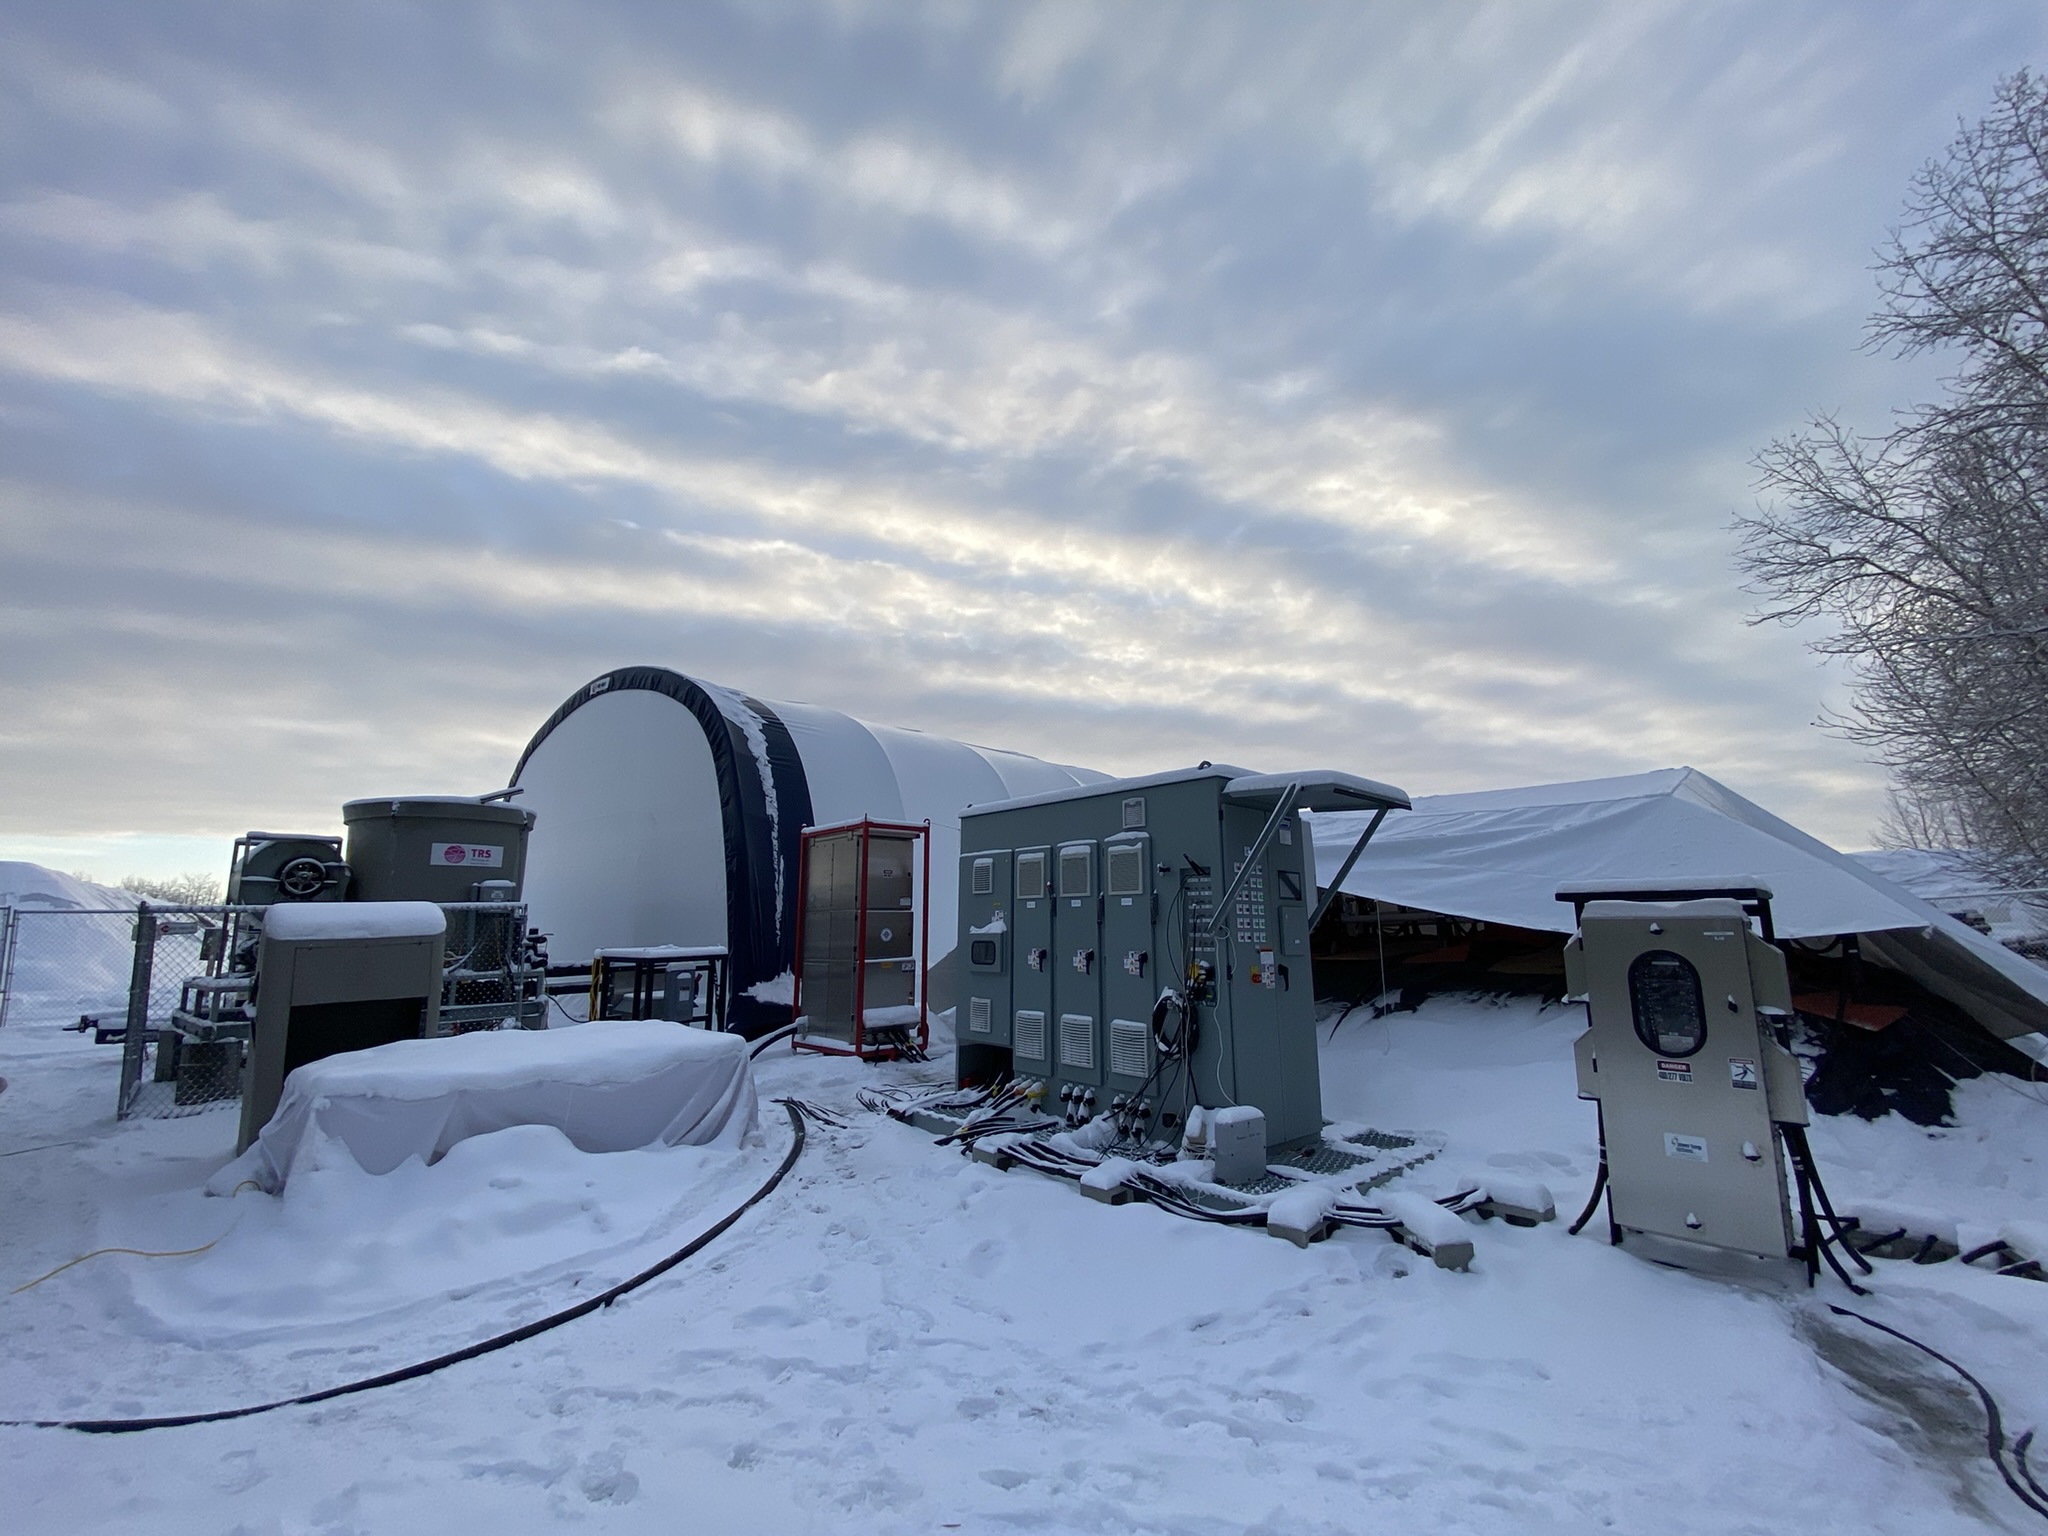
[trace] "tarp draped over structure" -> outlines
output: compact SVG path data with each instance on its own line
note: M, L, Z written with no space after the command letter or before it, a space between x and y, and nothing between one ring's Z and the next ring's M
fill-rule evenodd
M367 1173L382 1175L413 1157L434 1163L459 1141L520 1125L552 1125L585 1152L627 1151L653 1144L738 1147L757 1135L758 1105L746 1043L741 1037L664 1022L601 1021L555 1031L483 1031L445 1039L407 1040L338 1054L300 1066L287 1078L277 1111L252 1145L208 1182L209 1193L228 1195L245 1180L272 1194L283 1188L297 1164L326 1144L343 1147Z
M1554 892L1573 882L1755 879L1773 891L1773 917L1781 939L1861 934L1865 953L1903 972L2038 1059L2048 1060L2048 972L1694 769L1678 768L1624 777L1416 799L1413 810L1390 817L1340 887L1346 892L1416 908L1537 930L1570 933L1574 913ZM1334 872L1365 825L1362 813L1316 815L1311 826L1319 869Z

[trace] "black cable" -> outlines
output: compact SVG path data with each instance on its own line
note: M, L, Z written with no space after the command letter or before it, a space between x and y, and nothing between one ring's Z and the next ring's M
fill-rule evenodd
M2037 1497L2048 1503L2048 1492L2034 1476L2028 1461L2028 1452L2035 1435L2035 1430L2031 1428L2019 1437L2013 1448L2014 1459L2022 1477Z
M1807 1176L1805 1165L1795 1156L1792 1161L1801 1227L1801 1252L1809 1289L1816 1283L1823 1241Z
M1817 1260L1823 1260L1853 1294L1868 1295L1868 1291L1857 1284L1835 1254L1832 1244L1840 1243L1866 1275L1874 1270L1865 1258L1841 1238L1845 1226L1833 1211L1819 1182L1818 1173L1800 1127L1788 1125L1780 1127L1791 1155L1801 1210L1809 1287L1814 1283L1818 1272ZM1821 1226L1815 1202L1834 1226L1835 1236L1831 1239Z
M1803 1126L1792 1124L1779 1127L1795 1157L1805 1164L1807 1177L1821 1210L1838 1236L1845 1226L1836 1213L1821 1178ZM1850 1255L1865 1275L1875 1273L1872 1265L1859 1253L1849 1247ZM1824 1239L1823 1250L1825 1255L1827 1245Z
M1987 1421L1986 1452L2007 1485L2019 1499L2037 1514L2048 1517L2048 1497L2038 1497L2023 1485L2006 1463L2006 1444L2001 1413L1995 1398L1979 1379L1954 1360L1902 1331L1852 1310L1829 1304L1829 1310L1837 1315L1851 1318L1904 1342L1951 1369L1975 1390L1985 1410Z
M1350 1012L1355 1010L1360 1004L1356 1002L1352 1002L1345 1007L1332 1024L1326 1043L1333 1042L1337 1030L1348 1016Z
M789 1116L793 1137L789 1150L769 1178L723 1218L662 1260L602 1293L529 1324L448 1353L372 1377L289 1398L237 1408L198 1413L141 1418L59 1421L0 1421L6 1427L60 1428L88 1433L115 1434L241 1419L287 1407L311 1405L412 1380L530 1339L609 1305L682 1263L727 1231L745 1212L767 1197L795 1165L806 1144L805 1121L797 1100L778 1100Z
M1609 1173L1604 1134L1604 1110L1596 1099L1599 1146L1599 1162L1593 1189L1585 1207L1577 1219L1567 1230L1569 1236L1577 1236L1590 1220L1597 1209L1607 1186Z

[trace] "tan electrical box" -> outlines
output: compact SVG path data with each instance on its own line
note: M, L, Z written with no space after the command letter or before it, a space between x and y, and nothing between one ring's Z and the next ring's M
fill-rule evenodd
M1680 1262L1716 1249L1778 1260L1795 1251L1796 1235L1778 1126L1808 1123L1799 1064L1775 1034L1791 1010L1785 956L1749 922L1760 908L1767 926L1769 891L1753 886L1734 893L1661 901L1603 898L1597 889L1559 892L1579 908L1578 931L1566 947L1568 992L1586 1001L1590 1027L1576 1044L1579 1093L1600 1103L1613 1237L1619 1243L1638 1233L1654 1241L1657 1258Z
M257 962L250 1068L237 1151L247 1150L275 1111L287 1076L295 1067L338 1053L436 1033L442 987L446 920L440 908L426 901L278 904L267 911Z

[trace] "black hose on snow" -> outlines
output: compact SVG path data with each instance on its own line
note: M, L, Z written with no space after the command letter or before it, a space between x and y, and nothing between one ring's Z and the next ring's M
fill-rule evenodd
M188 1414L138 1418L58 1421L0 1421L6 1427L62 1428L88 1433L115 1434L241 1419L287 1407L311 1405L424 1377L451 1366L521 1343L607 1306L687 1260L729 1229L745 1212L767 1197L795 1165L806 1144L804 1113L796 1100L776 1100L784 1107L791 1123L792 1143L778 1167L757 1189L716 1223L655 1264L603 1292L547 1317L454 1351L372 1377L301 1395L250 1406ZM774 1036L756 1042L755 1056Z
M1985 1411L1987 1420L1986 1446L1989 1457L2012 1492L2035 1513L2048 1518L2048 1496L2041 1496L2037 1483L2030 1491L2006 1464L2007 1449L2001 1412L1995 1399L1981 1381L1961 1365L1928 1345L1897 1329L1857 1312L1830 1304L1828 1309L1837 1315L1853 1319L1904 1342L1949 1368L1975 1390ZM2022 1448L2032 1440L2031 1430L2020 1442ZM2024 1453L2021 1449L2021 1463L2024 1468Z

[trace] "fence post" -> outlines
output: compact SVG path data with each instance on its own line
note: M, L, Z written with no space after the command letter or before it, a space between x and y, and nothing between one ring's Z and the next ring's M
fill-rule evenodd
M11 995L18 922L17 909L11 905L0 906L0 1029L4 1027Z
M156 933L156 915L145 901L137 906L135 921L135 944L124 1031L122 1068L117 1118L126 1118L141 1074L142 1060L147 1041Z

